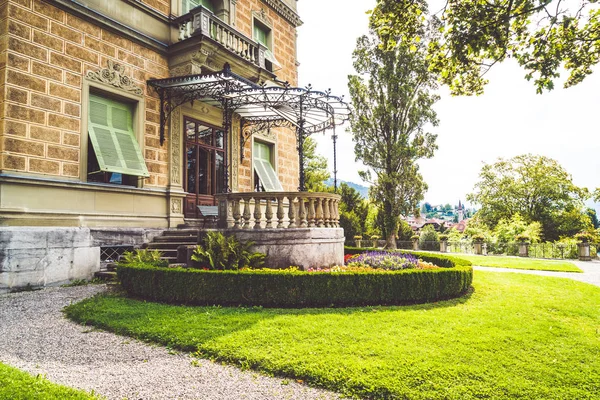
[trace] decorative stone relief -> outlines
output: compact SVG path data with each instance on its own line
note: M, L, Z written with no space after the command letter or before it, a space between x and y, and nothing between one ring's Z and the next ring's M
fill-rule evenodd
M89 79L107 84L141 96L143 93L143 89L134 83L133 79L129 76L125 74L125 68L124 66L109 59L107 62L107 68L97 71L87 71L86 77Z
M176 214L181 214L182 208L181 199L171 199L171 213Z
M240 142L239 134L241 118L238 114L234 114L232 120L232 131L230 143L231 149L231 158L230 162L231 166L231 186L233 191L238 191L238 174L240 155Z
M264 8L259 9L261 10L253 10L252 12L253 16L257 18L270 27L274 26L273 25L271 18L269 18Z
M179 108L175 108L171 114L171 128L170 132L171 142L171 185L181 185L181 111Z

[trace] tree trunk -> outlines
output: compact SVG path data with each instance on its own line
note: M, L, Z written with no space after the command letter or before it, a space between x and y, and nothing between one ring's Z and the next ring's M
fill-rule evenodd
M387 236L386 241L385 249L395 249L397 248L396 241L396 236L395 232L393 232Z

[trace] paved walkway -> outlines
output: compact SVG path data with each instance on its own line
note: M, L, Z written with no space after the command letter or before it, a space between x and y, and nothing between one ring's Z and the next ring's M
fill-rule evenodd
M162 347L148 345L129 338L99 331L73 323L65 318L61 311L64 306L106 290L106 285L89 285L79 287L47 289L42 291L0 295L0 361L36 375L41 373L54 382L88 391L92 390L110 399L216 399L339 399L337 394L300 385L292 380L286 381L200 359L194 359L189 354L175 353Z
M474 266L475 271L476 270L502 272L510 272L557 277L567 278L600 286L600 261L597 260L588 262L569 260L571 262L583 271L583 273L559 272L516 269L490 267Z

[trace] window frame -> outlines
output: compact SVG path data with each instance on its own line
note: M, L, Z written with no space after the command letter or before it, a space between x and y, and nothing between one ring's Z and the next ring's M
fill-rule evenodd
M265 192L274 191L283 191L283 186L279 178L278 170L277 165L277 147L276 142L272 142L267 140L262 139L255 140L253 137L252 144L252 187L255 192L258 188L259 183ZM270 190L266 188L261 184L261 180L257 168L258 161L268 161L269 164L274 173L274 176L279 186L274 188L274 190ZM270 160L263 159L257 158L255 152L256 144L264 145L271 150L269 150L270 156Z
M145 100L144 96L131 93L104 83L84 78L82 88L81 118L80 143L79 180L86 183L99 184L98 182L89 182L87 178L88 176L88 155L90 150L95 151L89 148L89 130L90 94L102 97L123 103L127 103L131 105L133 134L136 140L145 163L146 163L145 150ZM126 187L140 188L144 188L144 178L140 176L135 185L123 185L106 183L107 186L119 187L128 186Z

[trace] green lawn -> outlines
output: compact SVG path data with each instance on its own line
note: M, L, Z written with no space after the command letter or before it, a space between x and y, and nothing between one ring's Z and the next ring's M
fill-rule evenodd
M100 399L101 398L81 391L55 384L39 376L34 377L27 373L1 363L0 364L0 400L29 400L31 399L58 400Z
M571 262L559 260L551 260L524 258L503 256L485 256L479 255L451 254L457 257L471 261L473 265L480 266L508 268L531 270L553 271L562 272L583 272Z
M281 309L173 306L128 299L116 296L101 296L67 307L66 312L71 318L121 333L190 351L198 349L202 356L301 380L347 394L380 398L433 399L596 399L600 396L600 288L566 279L515 274L475 271L474 293L462 298L431 304L397 307L371 307L332 309Z

